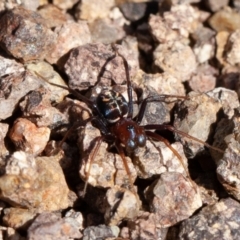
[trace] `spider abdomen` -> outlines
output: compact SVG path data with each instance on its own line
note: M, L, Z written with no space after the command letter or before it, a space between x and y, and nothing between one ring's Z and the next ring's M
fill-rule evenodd
M119 118L126 117L128 113L128 104L126 100L123 96L123 95L119 93L112 90L105 90L107 89L103 90L102 91L97 98L97 101L96 101L98 108L103 115L106 120L110 123L115 123L121 119Z

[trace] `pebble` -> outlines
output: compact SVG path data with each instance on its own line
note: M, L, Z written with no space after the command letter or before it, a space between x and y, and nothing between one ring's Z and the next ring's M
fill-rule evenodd
M205 142L208 138L211 131L212 124L216 122L217 118L217 114L222 106L218 101L204 94L195 93L195 92L188 93L189 99L182 102L179 107L177 114L175 116L174 126L179 130L201 140ZM187 157L191 158L197 155L196 154L204 149L203 145L183 136L179 135L178 138L184 144L187 149Z
M198 209L202 206L202 201L200 193L196 187L192 185L192 182L181 174L174 172L168 172L161 174L159 179L154 182L145 192L146 197L150 205L151 212L155 213L156 218L156 222L163 228L167 227L172 226L189 217Z
M218 238L224 240L233 240L238 239L239 233L239 223L240 225L239 218L239 203L235 200L229 197L221 200L213 205L209 205L205 207L198 213L194 216L186 220L181 223L180 228L179 239L183 240L193 240L191 239L199 240L216 239Z
M9 136L18 149L18 150L22 150L28 153L30 153L36 155L40 154L44 149L45 148L50 137L50 129L47 127L37 127L35 124L28 120L23 118L18 118L14 123L14 124L9 133Z
M2 26L0 30L0 43L2 47L10 54L16 58L20 60L25 62L37 59L44 59L51 50L55 42L56 35L47 27L46 20L42 18L39 14L33 11L28 10L24 8L18 7L8 11L0 18L0 25Z
M36 240L57 239L62 240L71 239L80 239L82 236L77 227L77 222L72 219L71 222L68 218L63 218L53 213L44 212L46 213L42 213L35 218L33 223L31 225L28 230L27 239L30 240Z
M217 32L225 31L230 32L232 32L238 29L239 29L240 19L240 14L232 9L228 7L225 8L216 12L208 21L209 25ZM222 24L219 24L220 23Z
M31 209L36 209L37 212L50 211L55 211L67 208L69 204L68 199L68 193L69 191L62 170L54 157L38 157L34 158L33 155L19 151L14 153L13 153L7 163L5 170L5 174L0 177L0 199L3 199L11 205L9 206Z

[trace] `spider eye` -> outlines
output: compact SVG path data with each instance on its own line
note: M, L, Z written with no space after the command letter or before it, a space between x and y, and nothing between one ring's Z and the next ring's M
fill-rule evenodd
M146 136L144 134L140 134L142 135L139 135L137 139L138 145L140 147L144 147L146 144Z
M127 142L126 147L127 152L133 152L136 148L136 144L133 140L129 139Z

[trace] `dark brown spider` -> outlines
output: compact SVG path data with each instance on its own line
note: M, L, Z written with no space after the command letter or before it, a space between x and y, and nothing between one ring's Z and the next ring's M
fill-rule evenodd
M157 124L151 124L143 126L140 125L143 118L146 107L149 102L165 102L167 98L175 98L186 99L187 97L172 95L149 96L142 101L140 109L136 117L133 119L133 108L132 87L130 79L128 63L124 56L118 52L117 46L113 45L113 48L115 55L111 57L111 61L116 56L121 56L125 68L127 84L127 92L129 101L127 102L121 94L113 90L103 89L96 99L96 101L92 101L76 91L63 86L51 83L51 84L68 90L80 100L86 103L92 111L92 116L81 124L85 124L90 121L101 131L101 136L95 138L95 145L91 154L90 161L87 169L85 169L86 175L84 193L85 194L92 163L98 152L101 144L104 141L115 146L118 152L121 157L129 179L131 190L135 193L134 184L132 180L130 171L126 159L125 152L130 153L137 149L139 147L144 147L147 139L150 139L163 142L174 154L180 161L188 177L192 181L180 155L171 145L168 140L156 133L149 130L168 130L179 134L192 140L200 143L219 152L223 152L223 151L208 144L175 128L171 125L163 124L155 125ZM62 142L66 139L66 135L62 141Z

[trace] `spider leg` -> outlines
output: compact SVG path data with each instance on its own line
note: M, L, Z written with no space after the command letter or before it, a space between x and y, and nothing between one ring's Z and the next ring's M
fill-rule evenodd
M125 169L129 179L131 190L131 191L137 195L137 194L134 188L134 184L131 177L131 173L127 162L125 154L123 148L119 142L116 142L115 145L118 151L118 152L122 159L124 166Z
M212 146L205 142L186 133L181 131L170 125L164 125L166 124L160 125L151 124L149 125L142 126L146 129L151 130L168 130L177 133L194 141L202 144L207 147L222 153L224 153L224 151L216 147Z
M89 178L92 164L94 159L96 156L98 152L104 137L102 136L96 137L96 142L93 150L91 154L90 159L88 162L88 169L86 169L87 168L87 164L86 164L85 171L86 174L85 179L85 183L83 193L83 197L85 196L87 188Z
M116 54L122 58L125 70L127 83L127 89L129 102L128 103L128 109L129 107L128 114L128 118L131 118L132 120L133 112L133 107L132 90L132 85L130 79L129 70L129 66L127 61L124 56L120 53L119 52L116 45L114 44L112 44L112 47Z
M166 101L167 98L171 98L184 99L188 99L188 97L184 96L174 95L170 95L162 94L158 96L149 96L142 101L140 109L136 119L136 121L139 125L140 124L143 118L144 114L147 104L147 103L154 102L165 102L170 103L175 102L175 100L171 101Z
M163 142L173 153L178 159L180 162L185 171L187 176L191 182L191 183L195 190L195 185L188 172L188 170L184 164L183 160L181 156L171 145L168 140L159 135L155 133L150 131L146 131L146 134L149 138L154 139L154 140Z

